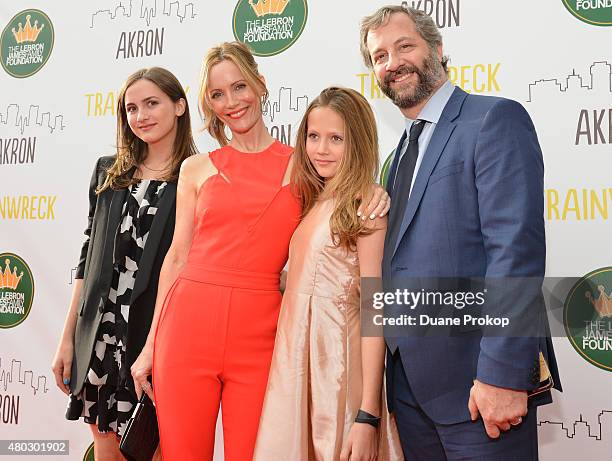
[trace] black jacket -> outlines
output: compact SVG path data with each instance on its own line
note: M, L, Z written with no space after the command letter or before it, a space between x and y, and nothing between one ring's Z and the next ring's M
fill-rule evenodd
M82 247L76 278L83 278L84 282L78 308L79 313L75 334L75 345L70 384L71 392L75 395L81 392L93 355L97 331L100 323L105 303L108 297L113 271L113 255L115 234L120 222L122 208L126 198L127 189L115 190L107 189L97 196L95 190L104 181L108 167L114 162L114 156L99 157L93 173L89 190L89 204L88 225L85 231L87 238ZM154 219L140 260L131 298L126 351L127 367L131 366L140 353L148 335L154 311L159 277L162 264L171 243L174 230L176 199L176 182L169 182L160 198L157 211ZM130 380L131 388L134 383Z

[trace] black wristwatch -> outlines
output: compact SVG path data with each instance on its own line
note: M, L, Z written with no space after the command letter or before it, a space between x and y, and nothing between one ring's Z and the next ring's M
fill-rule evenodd
M363 410L359 409L356 417L354 422L368 424L378 429L380 422L381 418L373 415Z

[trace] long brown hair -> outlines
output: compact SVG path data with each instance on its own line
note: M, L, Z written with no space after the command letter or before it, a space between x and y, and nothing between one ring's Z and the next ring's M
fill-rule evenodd
M300 199L304 217L319 198L334 198L334 209L330 221L330 227L335 244L350 249L355 249L358 236L371 233L357 215L357 210L361 202L361 197L368 197L378 173L379 162L377 129L374 115L367 100L358 92L348 88L330 87L323 90L309 105L304 115L298 130L294 155L294 163L292 173L292 183L296 194ZM308 157L306 150L306 143L308 132L308 117L312 110L321 107L327 107L333 110L344 120L345 150L336 174L326 182L318 173Z
M258 70L258 66L249 48L245 44L235 41L233 42L224 42L210 49L204 59L201 72L199 93L198 100L200 113L204 121L204 128L218 141L221 146L227 145L229 141L225 132L225 125L215 114L208 100L209 78L212 67L227 59L237 66L249 86L257 93L261 94L261 107L265 105L269 94L265 84L262 80Z
M198 153L192 134L189 108L185 92L177 78L169 71L160 67L152 67L138 70L128 77L119 93L117 103L117 136L116 159L108 170L106 180L95 192L99 193L110 187L115 190L127 187L136 181L131 176L131 171L146 159L147 151L147 144L135 135L129 126L127 113L125 105L125 98L128 88L140 79L149 80L160 88L173 102L177 102L182 98L185 102L185 111L177 120L177 127L172 154L171 167L163 179L167 181L174 181L178 179L180 166L185 158Z

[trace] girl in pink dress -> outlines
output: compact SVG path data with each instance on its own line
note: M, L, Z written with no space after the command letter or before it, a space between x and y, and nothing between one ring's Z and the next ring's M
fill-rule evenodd
M385 345L383 337L361 337L360 320L360 277L380 277L387 217L365 222L355 216L360 199L374 184L379 163L377 131L374 116L367 101L353 89L327 88L309 106L298 131L294 156L293 180L302 205L303 217L290 242L287 285L283 297L273 357L254 458L258 461L377 461L404 460L394 422L388 414L382 388Z

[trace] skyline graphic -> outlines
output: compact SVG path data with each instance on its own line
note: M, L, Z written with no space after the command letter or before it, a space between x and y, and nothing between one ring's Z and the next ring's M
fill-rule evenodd
M559 79L557 78L540 79L529 84L527 102L533 102L535 97L539 94L556 92L561 94L576 93L587 91L606 91L612 94L612 63L605 60L593 62L589 67L586 78L577 73L575 68L566 76Z
M152 20L160 15L178 18L180 23L183 23L185 19L194 19L196 16L194 2L184 2L181 0L140 0L140 7L137 11L133 4L135 0L120 0L112 7L98 10L91 14L90 28L94 28L96 21L101 17L105 17L109 20L125 19L133 17L133 13L139 19L144 19L147 26L150 26ZM163 5L160 10L159 6L163 1Z
M19 127L22 136L27 128L31 128L35 126L48 128L51 134L58 130L63 131L66 126L64 123L64 116L60 114L52 116L50 111L41 111L39 105L31 104L28 110L27 115L23 115L21 106L16 103L9 104L4 112L0 111L0 124L10 127Z
M71 268L70 273L69 281L68 285L72 285L75 279L75 277L78 267L73 267L75 268Z
M293 88L281 86L278 92L278 98L274 101L269 98L263 106L262 111L264 117L269 117L272 123L278 114L286 110L290 110L296 112L296 115L300 116L306 109L309 103L309 99L307 95L298 96L294 98L293 93Z
M612 440L612 410L602 410L598 413L597 422L591 423L585 419L581 413L579 419L567 424L563 422L545 420L537 422L540 428L546 426L551 426L562 432L567 439L578 439L580 435L586 435L586 437L598 441L608 441ZM611 438L607 440L604 434Z
M38 375L35 379L33 370L22 370L22 362L19 360L11 359L10 366L4 362L2 357L0 357L0 388L6 392L11 384L20 384L24 386L29 386L35 396L38 392L48 393L47 378L45 375Z

